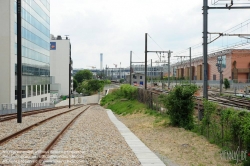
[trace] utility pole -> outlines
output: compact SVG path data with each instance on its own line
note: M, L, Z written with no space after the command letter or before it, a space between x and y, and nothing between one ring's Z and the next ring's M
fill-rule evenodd
M119 75L120 81L121 79L121 61L120 64Z
M208 26L208 0L203 0L203 62L204 68L203 89L203 98L208 99L208 93L207 84L208 86L207 71L208 67L207 62L207 57L208 53L207 48L207 42Z
M17 0L17 35L17 123L22 123L22 34L21 25L22 27L21 21L22 23L21 8L22 10L21 0Z
M152 76L153 72L152 71L153 71L152 66L152 58L151 60L151 89L152 87Z
M106 63L106 67L105 76L106 81L107 79L107 65Z
M130 85L132 85L132 51L130 51Z
M147 89L147 51L148 53L147 48L147 33L145 33L145 89Z
M112 69L112 74L111 72L112 78L111 80L113 80L113 67Z
M70 51L69 64L69 109L71 106L71 43L70 45Z
M192 76L192 72L191 59L191 47L189 48L190 54L190 68L189 72L190 82L190 86L191 84Z
M173 52L169 50L170 51L148 51L147 48L147 33L145 33L145 89L147 89L147 82L146 84L147 78L147 53L161 53L159 54L164 53L168 53L171 57L171 53L173 53ZM161 61L161 56L160 59Z
M217 58L217 64L216 64L218 71L220 74L220 94L222 94L222 83L223 85L222 72L223 72L222 69L222 56L221 56Z
M233 0L231 0L231 4L230 5L226 4L226 7L209 7L208 4L208 0L203 0L203 56L204 70L203 89L203 98L208 99L207 80L207 72L208 68L207 61L207 47L208 41L207 43L208 26L208 9L229 9L227 10L236 9L250 9L250 6L239 6L231 7L235 4L233 4ZM239 34L236 36L240 36Z
M168 90L170 87L170 61L171 53L172 53L169 49L168 58Z

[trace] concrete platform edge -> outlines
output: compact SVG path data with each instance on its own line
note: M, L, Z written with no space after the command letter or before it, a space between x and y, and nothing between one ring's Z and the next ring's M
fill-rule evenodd
M117 128L118 130L124 138L127 143L134 153L138 159L141 163L142 166L151 166L149 165L156 166L165 166L165 165L158 157L158 156L153 153L144 143L127 128L123 123L118 120L110 109L106 109L108 115L110 119L114 124ZM133 143L135 142L139 143L137 144Z

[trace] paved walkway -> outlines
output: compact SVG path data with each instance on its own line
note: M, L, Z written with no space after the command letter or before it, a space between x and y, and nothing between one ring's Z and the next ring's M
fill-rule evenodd
M89 96L79 97L71 98L71 104L72 106L76 104L89 104L96 103L96 105L99 101L101 97L101 94L100 97L97 93L96 95ZM69 104L69 100L67 97L67 99L60 102L61 103L56 104L56 107L63 106L65 106Z
M114 124L117 128L118 130L124 138L127 143L132 150L135 154L140 162L141 162L142 166L165 166L165 164L139 139L121 122L117 119L111 110L107 109L107 113L110 119Z

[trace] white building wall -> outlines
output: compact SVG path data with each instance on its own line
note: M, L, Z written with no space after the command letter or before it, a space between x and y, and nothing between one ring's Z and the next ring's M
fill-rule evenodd
M70 48L70 40L51 40L51 42L56 42L56 50L50 50L50 75L55 77L55 83L61 84L61 95L68 95L69 91L69 66Z
M10 103L15 94L14 95L15 91L10 87L13 87L14 83L11 79L14 77L14 65L12 61L14 57L14 10L13 8L14 0L10 0L6 1L2 0L1 2L0 9L0 20L1 24L0 37L0 56L1 58L0 63L1 61L0 70L0 93L1 91L0 98L0 102L3 103Z
M15 65L17 61L17 57L15 54L15 46L16 36L14 31L15 29L15 19L14 6L15 0L1 0L0 3L0 20L1 24L0 37L0 63L1 61L0 70L0 104L16 104L17 102L15 99L15 84L16 80L15 71ZM27 85L26 87L26 98L23 98L22 101L24 103L30 102L35 103L41 103L41 98L43 98L47 97L47 101L43 101L45 102L49 102L50 98L50 93L37 96L32 96L27 98ZM22 44L25 44L26 40L22 38ZM25 8L25 4L23 7Z

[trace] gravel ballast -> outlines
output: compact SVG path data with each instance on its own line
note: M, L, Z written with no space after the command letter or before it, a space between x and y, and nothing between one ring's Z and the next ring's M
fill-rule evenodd
M114 125L110 120L105 109L99 106L91 106L85 113L81 115L65 134L52 150L49 157L44 161L44 165L105 165L118 165L137 166L141 165L134 153L129 147L117 129Z
M70 108L72 109L66 108L64 108L47 112L37 114L26 116L22 118L22 123L17 123L17 121L18 120L14 119L8 121L0 122L1 130L0 135L0 139L1 139L5 137L23 129L31 125L48 118L60 113L68 111L75 108L75 107Z
M6 143L2 144L0 147L0 166L1 164L22 165L28 165L28 164L33 162L34 160L40 153L39 151L43 151L47 146L63 129L71 120L86 108L86 106L85 106L72 111L54 118L38 126L27 132L26 132L15 138ZM51 115L51 113L47 114Z

